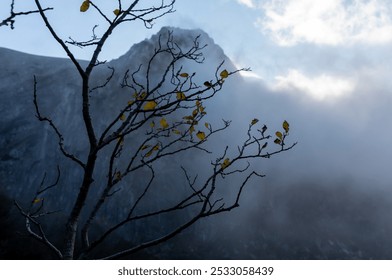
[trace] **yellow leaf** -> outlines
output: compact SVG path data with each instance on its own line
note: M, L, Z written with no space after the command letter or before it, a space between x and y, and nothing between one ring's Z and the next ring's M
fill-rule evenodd
M112 12L117 16L120 14L120 10L118 9L116 9Z
M157 104L155 101L150 101L146 102L146 103L144 107L144 110L154 110L156 108Z
M172 129L173 133L180 135L182 133L177 129L173 129L173 131Z
M259 120L255 118L251 121L251 125L255 125Z
M227 78L229 75L228 71L227 70L223 70L220 74L220 77L223 79Z
M187 73L181 73L180 76L186 78L190 75Z
M196 106L198 107L201 106L201 103L198 99L196 102Z
M222 170L226 168L230 165L230 159L228 158L226 158L221 165Z
M275 134L281 141L283 136L282 133L280 131L277 131Z
M284 124L282 125L284 130L285 130L286 133L288 133L289 129L289 124L286 120L282 123Z
M34 205L36 203L42 202L41 201L44 199L39 198L37 198L33 200Z
M276 144L281 144L281 140L277 138L274 140L275 145Z
M194 126L192 126L194 125L190 126L189 131L191 135L195 130Z
M165 129L169 127L169 125L166 120L167 119L163 118L160 120L160 123L161 127Z
M192 116L195 117L196 117L198 113L198 109L194 109L192 113Z
M205 126L208 130L210 128L210 124L206 122L205 125Z
M144 145L139 149L141 150L145 150L151 146L152 145L150 145L146 144L148 145Z
M186 99L186 95L182 92L177 92L176 95L177 100L185 100Z
M80 12L85 12L89 9L90 5L90 1L89 0L85 0L85 2L84 0L80 7Z
M151 149L154 151L159 149L159 144L157 144Z
M128 105L130 106L134 104L134 101L128 101Z
M122 121L125 121L126 117L125 114L122 114L120 117L121 122Z
M204 132L200 131L199 130L196 134L196 135L201 141L205 140L205 136L206 137Z
M154 151L158 150L159 148L159 144L156 144L154 147L149 150L149 152L148 152L143 156L146 157L150 157Z
M147 93L146 92L142 92L140 95L140 96L137 97L137 100L143 100L147 97Z
M150 124L150 127L153 128L155 127L155 122L153 120Z
M188 120L192 120L195 118L192 116L186 116L184 117L183 118L183 119Z

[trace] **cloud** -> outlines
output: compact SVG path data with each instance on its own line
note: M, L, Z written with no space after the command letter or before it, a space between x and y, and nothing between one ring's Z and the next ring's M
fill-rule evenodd
M237 0L237 2L250 8L255 8L256 6L253 0Z
M319 0L270 0L261 6L265 14L265 18L260 18L256 21L256 25L264 32L268 33L279 45L286 46L290 46L305 42L310 43L333 46L358 43L375 44L382 44L392 42L392 24L391 9L389 3L384 0L354 0L350 1L332 0L327 1Z
M258 74L255 72L243 71L239 73L241 74L240 75L245 78L261 79L263 78Z
M346 95L350 93L354 90L355 86L355 81L325 74L314 77L308 77L299 71L291 68L286 76L278 76L275 78L277 82L273 87L277 90L291 90L303 92L314 98L314 99L322 101L328 98L334 98Z

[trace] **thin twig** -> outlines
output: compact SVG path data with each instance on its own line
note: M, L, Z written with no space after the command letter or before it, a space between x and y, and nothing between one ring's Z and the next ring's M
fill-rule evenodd
M0 27L3 26L10 26L11 29L14 29L15 19L15 18L19 16L28 15L36 13L40 13L40 11L39 10L35 10L22 12L14 12L14 0L12 0L11 4L10 5L10 16L0 22ZM43 11L53 10L53 8L44 8Z

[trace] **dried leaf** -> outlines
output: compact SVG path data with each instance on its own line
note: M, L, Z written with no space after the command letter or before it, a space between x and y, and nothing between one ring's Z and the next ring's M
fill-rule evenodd
M156 144L153 148L149 149L151 150L145 154L144 157L150 157L154 151L160 150L159 149L159 144Z
M150 101L146 102L146 103L143 109L147 111L148 110L154 110L156 108L157 104L155 101Z
M144 157L150 157L152 154L153 150L150 150L150 151L146 153Z
M201 141L205 140L206 137L204 132L200 131L199 130L196 134L196 135Z
M118 9L116 9L112 12L117 16L120 14L120 10Z
M152 145L150 145L146 144L148 145L144 145L139 149L141 150L145 150L151 146Z
M255 118L251 121L251 125L255 125L259 120L256 118Z
M160 120L160 124L163 129L167 129L169 126L169 125L165 118L163 118Z
M225 158L225 159L221 165L222 170L226 168L230 165L230 159L229 158Z
M186 99L186 95L182 92L177 92L176 95L177 100L185 100Z
M226 69L224 70L220 73L220 77L223 79L227 78L229 75L228 71Z
M90 5L90 1L88 0L85 1L84 0L80 7L80 12L85 12L89 9Z
M185 120L192 120L195 118L192 116L186 116L182 118Z
M190 75L187 73L181 73L180 76L186 78Z
M289 123L285 120L282 125L282 126L286 133L290 132L289 131Z
M140 96L137 97L137 100L143 100L147 97L147 93L146 92L142 92L140 95Z
M212 86L212 84L210 82L206 81L205 83L204 81L204 86L208 87L206 88L211 88Z
M159 148L159 144L157 144L151 149L154 151L158 150Z
M33 200L34 205L35 204L40 202L44 199L40 198L37 198Z
M90 1L88 0L84 1L83 1L82 5L80 7L80 11L83 13L89 9L90 7Z

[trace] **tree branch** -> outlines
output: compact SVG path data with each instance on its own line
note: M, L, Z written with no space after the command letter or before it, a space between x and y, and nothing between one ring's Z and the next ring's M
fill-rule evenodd
M34 96L33 100L38 120L42 122L47 122L49 125L53 130L57 136L58 138L58 144L60 149L64 156L70 159L79 165L83 169L85 169L85 164L79 159L74 155L69 153L65 150L64 143L64 138L63 136L57 127L51 119L47 117L45 117L41 115L38 103L37 96L37 80L35 74L34 76Z
M39 0L35 0L36 5L40 14L52 36L60 45L63 48L67 55L70 59L77 69L81 77L85 77L86 74L79 63L74 56L62 39L59 37L51 25L47 18L45 14L45 10L42 7Z
M11 29L14 29L15 19L15 18L19 16L28 15L36 13L40 13L40 11L38 10L29 11L21 12L14 12L14 0L12 0L11 4L10 5L10 16L0 22L0 27L3 26L10 26ZM53 8L44 8L43 11L53 10Z
M60 259L64 258L60 250L53 244L49 241L42 227L41 223L40 223L30 216L30 214L25 212L19 204L15 201L14 202L15 206L16 206L21 214L26 218L25 222L26 228L30 235L44 244L56 254L59 259ZM31 227L31 223L32 223L38 228L39 232L39 233L34 232L34 231Z

